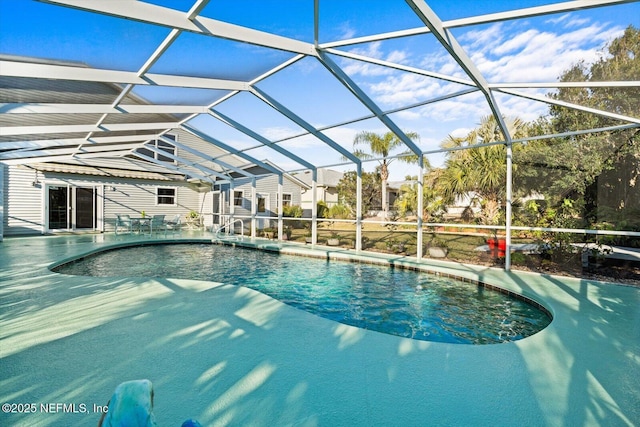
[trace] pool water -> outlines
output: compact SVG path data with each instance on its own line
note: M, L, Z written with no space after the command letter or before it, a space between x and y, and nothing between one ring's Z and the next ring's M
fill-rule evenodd
M362 328L419 340L454 343L485 344L518 340L534 334L547 326L551 320L545 312L526 302L476 284L414 271L372 265L275 254L268 252L213 244L172 244L130 247L103 252L57 267L55 271L66 274L108 277L158 277L206 280L247 287L263 293L290 305L338 322Z

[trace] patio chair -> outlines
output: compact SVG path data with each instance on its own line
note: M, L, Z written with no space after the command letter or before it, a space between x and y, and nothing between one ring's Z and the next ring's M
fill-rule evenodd
M171 220L167 221L166 220L164 224L165 230L165 235L166 237L167 231L171 231L172 235L176 232L181 233L182 229L181 219L181 215L180 214L176 214Z
M123 227L128 230L128 233L132 233L135 227L139 231L140 224L139 220L131 219L130 215L122 215L116 214L115 233L117 236L119 227Z
M153 215L152 219L151 220L151 230L156 233L160 231L160 230L164 230L165 236L166 238L166 234L165 215L163 214L161 215Z

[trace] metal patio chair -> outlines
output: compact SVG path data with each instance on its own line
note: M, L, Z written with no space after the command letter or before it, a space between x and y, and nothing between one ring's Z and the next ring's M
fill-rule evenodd
M117 236L119 227L124 227L130 235L134 230L136 227L138 232L139 230L140 224L139 220L131 219L130 215L122 215L116 214L115 233Z
M170 230L173 236L176 232L181 233L182 229L181 216L180 214L176 214L171 220L167 221L164 222L165 232L165 237L167 233Z

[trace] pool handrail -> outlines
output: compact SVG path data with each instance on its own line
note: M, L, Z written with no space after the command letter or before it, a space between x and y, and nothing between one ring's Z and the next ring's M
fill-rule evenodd
M226 223L218 227L215 231L216 232L215 237L220 239L220 235L223 229L224 231L225 229L227 237L231 234L233 234L237 238L235 235L234 230L231 226L232 225L238 222L239 222L241 226L241 231L242 229L244 233L244 221L241 219L233 219L235 220L230 220ZM212 225L212 231L215 226L215 225L216 224Z

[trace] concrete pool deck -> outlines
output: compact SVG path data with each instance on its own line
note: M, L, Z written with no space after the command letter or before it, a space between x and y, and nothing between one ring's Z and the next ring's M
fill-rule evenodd
M188 418L198 419L204 426L413 426L436 425L572 426L593 425L632 426L640 423L640 288L584 280L527 273L508 273L498 269L429 260L430 269L498 285L541 302L555 317L550 326L532 337L506 344L472 346L416 341L339 324L288 306L252 290L219 283L172 279L102 278L59 275L47 269L53 263L102 248L138 241L150 241L149 237L87 234L4 239L0 246L0 403L37 404L34 414L0 413L1 426L95 426L100 417L98 405L105 405L119 382L146 377L154 383L156 418L159 426L179 426ZM353 256L354 251L255 240L251 245L318 256ZM414 260L371 253L370 257L418 267ZM212 235L192 233L180 238L211 240Z

